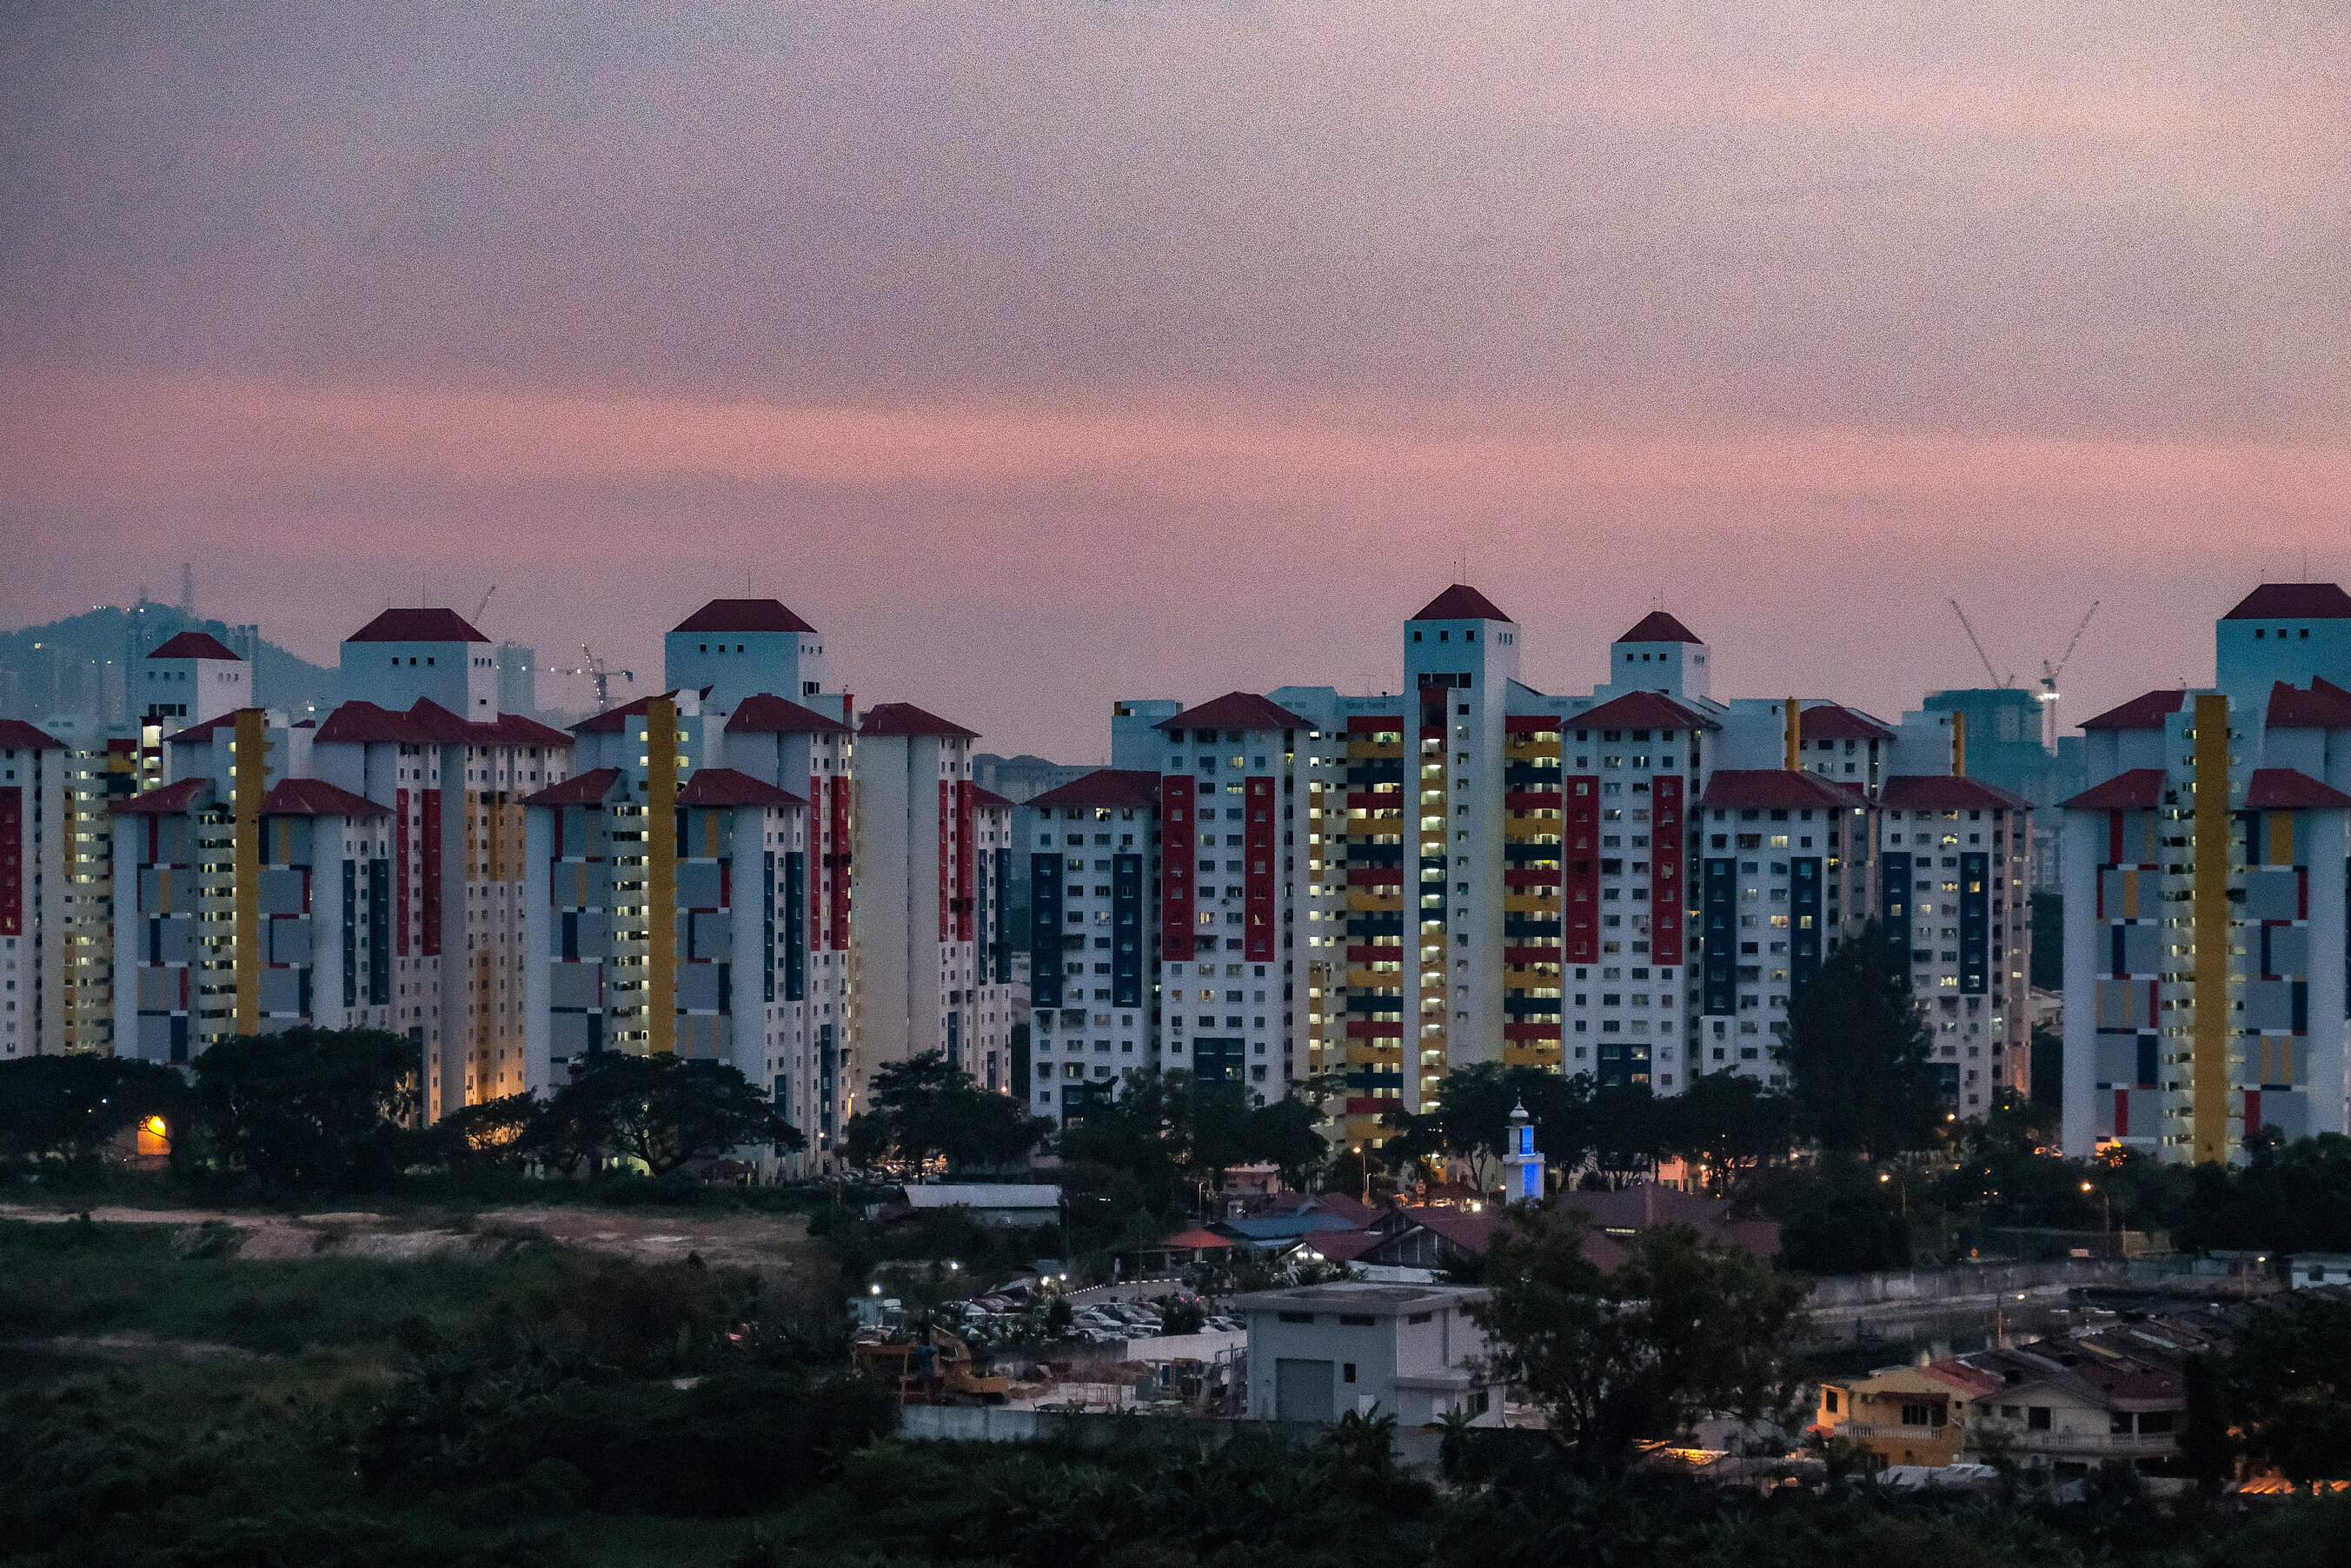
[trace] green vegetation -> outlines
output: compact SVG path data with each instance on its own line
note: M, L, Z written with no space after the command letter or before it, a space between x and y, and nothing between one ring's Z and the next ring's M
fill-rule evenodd
M733 1066L611 1052L597 1056L545 1102L521 1095L461 1109L428 1131L417 1129L413 1044L387 1031L321 1030L306 1026L267 1035L230 1038L193 1061L192 1088L166 1067L82 1054L0 1062L0 1158L13 1158L23 1173L75 1186L113 1185L96 1151L136 1122L159 1115L169 1129L173 1171L186 1187L216 1200L248 1195L284 1198L335 1193L389 1193L438 1175L477 1186L493 1173L643 1172L657 1188L688 1164L752 1144L798 1149L805 1140Z
M1769 1416L1786 1421L1802 1394L1795 1353L1810 1325L1803 1313L1806 1281L1754 1261L1737 1250L1708 1247L1683 1226L1660 1226L1632 1239L1625 1263L1605 1276L1583 1253L1583 1219L1573 1210L1546 1205L1526 1214L1521 1233L1498 1236L1483 1271L1492 1294L1469 1311L1496 1343L1493 1370L1544 1411L1551 1433L1576 1469L1594 1475L1620 1472L1642 1439L1674 1437L1707 1409L1731 1413L1750 1423Z
M937 1159L950 1171L997 1171L1021 1166L1052 1124L1028 1113L1019 1099L981 1088L971 1075L948 1064L944 1052L935 1051L879 1068L865 1101L871 1108L852 1117L845 1130L843 1154L853 1165L919 1170Z
M1931 1146L1945 1116L1929 1061L1931 1040L1912 990L1907 958L1873 922L1835 947L1791 1004L1784 1055L1799 1129L1818 1147L1875 1161Z
M1591 1450L1458 1427L1445 1436L1443 1480L1398 1467L1389 1421L1354 1417L1309 1438L1245 1427L1227 1438L1180 1421L1107 1422L1084 1443L931 1444L894 1439L889 1396L850 1375L831 1301L779 1301L750 1277L686 1263L643 1266L518 1241L494 1257L396 1263L246 1261L222 1255L204 1232L69 1223L0 1226L0 1566L46 1568L113 1562L172 1568L556 1567L664 1563L687 1568L1066 1564L1078 1568L1343 1568L1367 1562L1455 1568L1595 1561L1625 1568L1797 1568L1925 1558L1970 1568L2204 1568L2336 1563L2351 1511L2336 1500L2293 1500L2249 1517L2196 1501L2159 1508L2126 1478L2104 1478L2075 1505L1893 1497L1863 1485L1760 1495L1626 1471L1624 1435L1672 1427L1696 1399L1761 1409L1787 1390L1785 1289L1762 1271L1667 1234L1641 1242L1638 1288L1602 1287L1581 1271L1571 1231L1541 1226L1494 1320L1556 1410L1593 1409ZM2294 1324L2275 1354L2293 1365L2341 1366L2339 1326ZM1574 1325L1572 1344L1547 1337L1554 1318ZM1611 1369L1589 1399L1587 1364ZM142 1357L121 1342L138 1334L157 1341Z

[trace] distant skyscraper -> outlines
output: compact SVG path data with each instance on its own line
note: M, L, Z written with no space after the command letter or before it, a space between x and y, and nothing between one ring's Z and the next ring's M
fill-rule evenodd
M538 713L536 685L538 665L535 650L510 640L499 644L496 655L498 676L498 705L501 712L536 716Z

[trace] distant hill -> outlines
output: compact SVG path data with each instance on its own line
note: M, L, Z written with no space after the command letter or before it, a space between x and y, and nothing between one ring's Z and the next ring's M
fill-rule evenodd
M252 661L256 703L300 716L314 706L321 716L339 701L339 673L315 665L257 636L256 630L189 615L175 606L144 600L131 608L104 607L50 623L0 634L0 716L38 723L65 715L92 715L108 723L135 716L138 700L126 676L148 653L183 630L206 631Z

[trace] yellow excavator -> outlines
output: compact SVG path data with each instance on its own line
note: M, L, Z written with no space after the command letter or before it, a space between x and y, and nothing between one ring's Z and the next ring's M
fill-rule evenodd
M932 1354L926 1376L920 1345L912 1342L854 1344L853 1360L891 1381L902 1402L930 1403L969 1400L986 1404L1002 1404L1008 1396L1011 1380L1008 1375L978 1375L971 1351L964 1339L941 1327L928 1330Z

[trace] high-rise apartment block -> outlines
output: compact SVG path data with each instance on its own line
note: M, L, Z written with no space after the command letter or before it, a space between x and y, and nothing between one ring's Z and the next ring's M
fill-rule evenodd
M2345 1044L2351 922L2351 595L2331 583L2273 583L2260 587L2217 622L2214 687L2155 690L2082 724L2091 787L2063 803L2065 993L2064 1145L2075 1155L2116 1146L2179 1162L2240 1159L2256 1136L2346 1132Z
M1661 608L1610 644L1605 679L1573 695L1531 685L1521 627L1473 587L1451 585L1400 627L1396 691L1362 695L1308 685L1113 705L1110 768L1059 776L1019 806L981 785L974 730L903 701L863 707L829 679L824 634L775 600L716 599L666 633L664 689L558 732L525 716L528 650L496 645L448 609L389 609L342 644L343 704L314 723L256 706L246 658L201 632L172 638L130 675L139 722L59 737L14 731L13 904L16 1050L104 1049L182 1063L225 1036L308 1022L391 1029L415 1041L426 1113L557 1085L601 1051L666 1052L731 1063L771 1093L824 1165L877 1070L933 1050L1043 1114L1081 1113L1140 1070L1179 1067L1270 1098L1324 1081L1344 1135L1377 1142L1392 1112L1426 1110L1461 1066L1519 1064L1674 1094L1708 1071L1782 1082L1789 1009L1838 941L1879 919L1905 950L1953 1109L1973 1114L2024 1086L2031 821L2024 801L1968 774L1963 711L1920 712L1892 725L1830 699L1718 697L1712 649ZM2284 670L2306 643L2244 638L2237 664ZM2262 852L2303 853L2322 829L2288 827ZM1032 1025L1027 1073L1014 1075L1014 1023ZM2335 689L2311 676L2299 713L2324 710ZM2284 936L2262 961L2301 962Z
M1668 613L1652 612L1610 647L1608 680L1583 695L1551 696L1522 680L1522 629L1475 589L1453 585L1403 626L1401 690L1375 696L1288 685L1198 704L1123 699L1113 708L1113 768L1028 802L1023 813L1037 995L1036 1107L1069 1114L1146 1065L1178 1066L1275 1095L1316 1075L1340 1081L1345 1136L1377 1141L1389 1113L1432 1104L1447 1072L1475 1062L1530 1065L1674 1093L1708 1071L1781 1081L1788 1006L1835 943L1880 914L1899 864L1901 939L1938 1031L1937 1061L1955 1108L1979 1113L2022 1079L2024 943L2021 862L1991 866L1991 845L2022 857L2023 801L1958 776L1964 755L1947 717L1917 714L1894 727L1832 701L1714 699L1710 649ZM1915 913L1941 910L1942 856L1880 859L1881 822L1902 820L1914 844L1931 817L1940 838L1972 839L1949 926L1912 926ZM1129 837L1131 860L1068 843L1074 812ZM1159 856L1155 876L1140 800L1155 792ZM1152 939L1112 950L1131 912ZM1934 869L1933 898L1909 887Z

